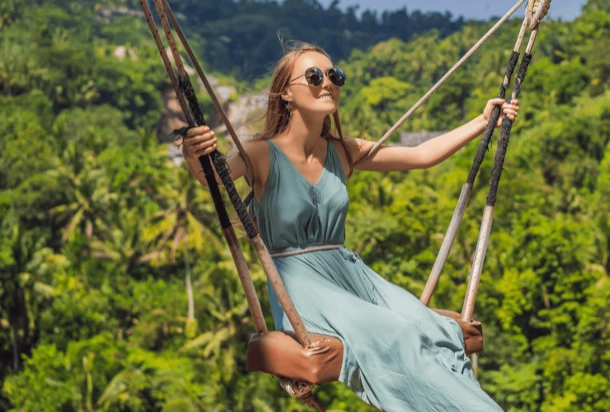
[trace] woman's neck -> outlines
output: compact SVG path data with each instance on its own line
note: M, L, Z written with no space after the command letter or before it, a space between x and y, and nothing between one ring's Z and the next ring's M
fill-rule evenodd
M306 117L301 115L298 111L294 111L288 128L283 135L291 141L291 147L299 153L302 149L302 153L306 159L310 159L315 153L320 141L324 122L324 117L319 116L314 116Z

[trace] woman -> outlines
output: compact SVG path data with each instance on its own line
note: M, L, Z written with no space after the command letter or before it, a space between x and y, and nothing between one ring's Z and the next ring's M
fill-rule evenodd
M331 59L322 49L309 45L303 45L283 56L275 70L270 89L264 132L244 146L254 170L254 204L261 236L274 258L274 262L297 309L309 331L334 336L342 340L345 347L340 379L368 404L387 411L480 411L500 410L499 406L482 390L473 376L470 361L465 354L461 329L454 320L438 315L419 302L412 294L390 283L367 267L357 255L342 245L345 239L344 225L349 203L345 186L357 161L367 154L374 142L343 137L337 113L341 87L345 81L344 73L333 67ZM489 101L482 115L458 128L416 147L382 147L376 154L355 167L360 170L393 171L428 168L441 162L482 133L494 106L502 104L503 113L514 121L518 113L518 101L507 105L502 98ZM208 127L198 127L188 131L183 147L183 153L192 173L202 184L207 185L198 160L199 156L211 153L216 147L217 139ZM273 291L268 289L277 330L292 330ZM233 180L246 174L246 165L237 152L233 151L226 157ZM331 115L334 122L336 134L331 134Z

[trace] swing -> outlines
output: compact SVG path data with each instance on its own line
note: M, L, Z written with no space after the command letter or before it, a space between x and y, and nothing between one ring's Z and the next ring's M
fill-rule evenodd
M325 411L312 392L313 385L337 381L341 369L344 350L342 341L336 337L308 333L288 294L270 255L251 219L238 193L227 169L225 158L217 151L199 158L222 229L235 263L256 329L247 345L247 370L269 373L279 378L281 386L292 396L299 398L307 405ZM205 120L194 91L181 59L168 20L168 16L246 165L248 181L253 181L252 166L236 134L191 49L166 0L153 0L164 30L178 73L176 77L158 32L146 0L139 0L189 127L205 125ZM472 319L475 299L489 236L499 181L513 122L504 116L492 173L489 193L475 253L475 260L469 277L467 294L461 314L441 309L431 309L439 314L454 319L462 329L466 354L475 355L483 350L482 324ZM294 331L268 331L244 256L224 204L215 176L214 169L220 178L238 215L284 311ZM464 186L440 251L420 300L428 305L456 234L472 190L472 186L499 117L501 108L497 105L492 113L467 180ZM532 32L515 81L511 99L518 98L527 71L540 22L548 12L551 0L529 0L524 21L506 70L499 96L503 98L519 57L519 52L527 27ZM461 60L388 131L361 161L373 155L382 143L471 55L527 0L520 0ZM186 134L186 128L175 132L176 137Z

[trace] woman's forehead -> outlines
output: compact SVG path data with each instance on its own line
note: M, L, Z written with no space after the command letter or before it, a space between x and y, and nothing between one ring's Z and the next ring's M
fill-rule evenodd
M298 72L302 72L311 67L316 67L321 69L325 69L333 67L331 60L323 54L316 52L306 52L300 56L295 63L293 70L293 73Z

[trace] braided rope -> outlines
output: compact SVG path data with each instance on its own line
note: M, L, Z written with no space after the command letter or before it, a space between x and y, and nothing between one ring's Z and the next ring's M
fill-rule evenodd
M285 378L279 378L280 386L292 397L301 398L305 396L310 393L313 387L313 384L301 381L297 381L293 379Z
M526 10L526 14L529 24L530 31L536 29L539 24L546 16L550 10L551 0L530 0L527 6Z
M297 398L310 407L315 407L319 411L324 411L323 407L316 398L313 394L312 391L314 385L310 383L287 378L279 377L279 382L281 387L292 397Z
M427 306L433 294L451 249L468 204L476 176L484 159L485 154L489 148L492 136L501 113L501 106L494 107L488 123L478 148L466 182L463 186L450 223L440 249L421 296L419 300ZM528 22L526 17L523 22L512 53L506 68L504 79L500 87L498 98L505 98L507 89L520 56L520 51Z
M492 225L497 191L512 127L513 123L507 116L503 116L502 129L494 162L487 202L484 212L478 239L472 268L469 277L467 291L462 311L462 320L471 320L474 310L474 306L483 266ZM510 100L514 100L519 96L521 89L527 70L532 58L532 51L538 32L539 25L533 29L518 73Z
M217 150L210 154L199 157L205 175L212 195L219 201L215 203L223 229L230 228L231 224L226 212L213 171L213 167L222 181L233 205L263 266L269 280L297 336L299 343L306 347L312 342L304 324L286 290L278 271L273 262L265 245L253 224L236 188L228 170L225 157ZM167 17L160 0L152 0L158 13L175 62L179 72L179 84L175 94L179 96L183 93L188 102L189 110L184 113L190 127L197 125L205 125L205 119L197 100L195 93L175 43ZM152 19L147 19L152 32L156 29ZM144 10L149 8L145 0L139 0ZM172 71L172 67L166 66L167 71ZM164 49L159 49L160 53L165 53ZM146 16L152 17L149 11Z
M185 49L213 103L237 149L246 164L248 181L249 185L254 179L254 171L250 160L224 110L199 63L196 58L179 24L172 11L170 6L166 0L161 0L164 8Z

